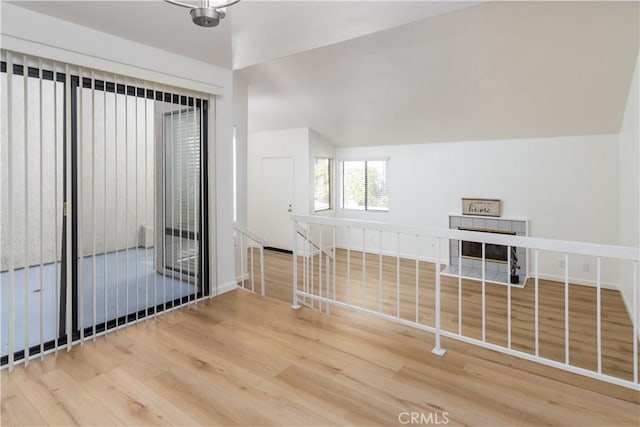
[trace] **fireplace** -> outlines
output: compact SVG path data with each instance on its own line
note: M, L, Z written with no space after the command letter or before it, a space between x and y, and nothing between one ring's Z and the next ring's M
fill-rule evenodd
M487 243L485 246L485 260L506 264L508 260L507 247L503 245L491 244ZM467 259L482 260L482 243L478 242L462 241L462 257ZM462 227L458 227L459 230L479 232L485 232L512 235L516 235L516 232L507 231Z
M442 275L505 285L508 284L519 287L524 287L527 280L528 254L526 248L516 247L510 247L503 245L485 244L485 258L482 262L482 243L453 239L449 239L449 265L443 270ZM458 230L519 236L527 236L529 227L527 219L523 218L487 217L451 214L449 218L449 228Z

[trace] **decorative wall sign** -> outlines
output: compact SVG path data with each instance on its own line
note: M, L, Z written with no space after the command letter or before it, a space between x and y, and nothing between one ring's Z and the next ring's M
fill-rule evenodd
M483 216L500 217L501 215L501 200L497 199L480 199L462 198L462 214L465 215Z

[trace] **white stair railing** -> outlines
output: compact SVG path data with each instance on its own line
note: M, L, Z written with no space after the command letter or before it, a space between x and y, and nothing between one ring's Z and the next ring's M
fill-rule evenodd
M382 223L310 216L292 215L294 236L293 247L293 308L309 307L327 311L332 306L348 309L430 332L435 335L433 353L442 356L445 352L441 345L442 336L640 391L638 379L638 300L640 249L638 248L449 229L418 229ZM511 285L509 271L502 285L489 281L486 254L487 245L506 246L507 265L511 266L511 248L523 248L533 259L531 270L525 272L534 291ZM477 261L482 271L481 279L467 278L459 267L456 276L442 277L441 247L449 248L449 240L481 243L482 257ZM605 283L603 272L605 261L610 268L606 271L618 278L618 270L628 273L627 309L631 322L618 309L606 311L603 307L603 287L610 301L615 284ZM584 260L586 256L595 261L595 277L591 288L577 287L575 278L570 278L569 262L573 259ZM561 278L543 274L541 266L548 270L551 253L560 260L565 272ZM622 334L619 324L606 319L612 316L620 316L618 320L628 325ZM322 235L331 232L331 245L323 245ZM575 296L575 292L590 294L586 301ZM585 322L593 322L594 330L584 330ZM461 249L457 252L458 266L462 265ZM496 328L496 313L503 317ZM550 311L556 324L549 326ZM448 312L445 318L442 314L443 302ZM335 279L338 267L341 273L339 282ZM579 309L571 309L572 304L583 304ZM583 324L570 329L573 321ZM604 319L608 321L606 329L602 327ZM528 298L523 306L523 294ZM498 340L496 331L503 334Z
M236 276L236 281L241 289L248 290L255 293L255 264L254 253L257 248L259 254L260 288L260 295L265 296L264 263L264 248L266 244L264 240L241 225L234 223L235 240L236 252L239 257L239 264L240 268L239 272Z

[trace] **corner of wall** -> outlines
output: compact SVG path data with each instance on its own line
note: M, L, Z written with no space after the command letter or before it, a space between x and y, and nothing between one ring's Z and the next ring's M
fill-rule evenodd
M637 58L618 140L619 154L619 218L618 239L620 245L638 247L640 244L640 173L640 89L639 85L640 71ZM630 263L621 263L619 276L621 294L631 318L633 318L632 312L633 302L633 287L639 284L633 282L634 275ZM640 322L639 318L635 321Z

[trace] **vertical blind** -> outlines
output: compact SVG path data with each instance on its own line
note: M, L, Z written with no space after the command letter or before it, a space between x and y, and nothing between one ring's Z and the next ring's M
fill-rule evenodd
M28 364L29 360L96 337L158 313L208 296L208 263L200 261L207 258L206 225L206 146L208 100L201 94L162 87L158 85L2 50L0 81L1 144L0 149L0 213L1 365L10 369L17 363Z

